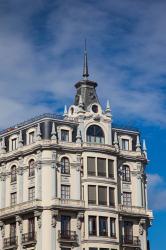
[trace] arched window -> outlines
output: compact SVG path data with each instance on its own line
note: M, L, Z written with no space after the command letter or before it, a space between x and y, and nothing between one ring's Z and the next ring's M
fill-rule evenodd
M29 177L35 176L35 162L32 158L29 162Z
M68 158L67 157L63 157L61 160L61 173L64 174L70 174L70 163Z
M104 135L103 131L100 126L96 125L91 125L87 130L87 142L96 143L100 143L104 144Z
M11 168L11 182L16 182L17 180L17 174L16 167L14 164Z
M123 165L122 170L122 180L128 182L132 181L131 180L130 175L130 170L129 166L125 165Z

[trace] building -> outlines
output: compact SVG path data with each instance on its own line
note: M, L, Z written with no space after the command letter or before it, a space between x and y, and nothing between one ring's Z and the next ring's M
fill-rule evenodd
M64 110L64 116L58 115L44 114L5 130L0 133L1 140L0 157L0 249L5 250L13 249L62 250L78 249L87 250L132 250L148 250L148 229L154 216L148 208L147 199L146 166L148 162L145 141L141 147L140 134L137 130L113 126L109 102L107 102L106 109L102 110L96 91L97 83L88 79L88 70L87 53L85 49L84 59L83 79L75 84L76 92L74 104Z

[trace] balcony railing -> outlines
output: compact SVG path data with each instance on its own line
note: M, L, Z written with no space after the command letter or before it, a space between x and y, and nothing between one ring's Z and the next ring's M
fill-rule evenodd
M60 241L64 241L77 242L78 240L78 234L77 236L76 231L64 230L66 231L59 231L58 234L58 240Z
M17 204L16 204L12 206L7 207L0 209L0 217L6 217L4 216L8 217L12 214L15 214L17 211L17 213L23 211L30 209L32 210L38 206L42 205L41 204L41 201L39 200L33 200L31 201L24 202Z
M16 246L17 246L18 239L17 236L10 236L12 237L4 238L4 249L7 249L13 246L13 247Z
M83 208L85 206L85 202L81 200L65 199L55 198L54 200L53 198L52 205L55 206L53 205L61 207L65 208L63 207L67 207L78 208L76 209L80 208Z
M118 211L123 213L138 214L143 214L153 217L152 215L152 211L150 210L148 210L142 207L134 206L125 206L120 204L119 207Z
M129 235L124 235L126 236L122 236L122 244L128 245L139 246L141 245L139 238L140 237Z
M32 243L31 242L33 243L36 242L36 233L34 232L27 232L29 233L22 234L22 244Z

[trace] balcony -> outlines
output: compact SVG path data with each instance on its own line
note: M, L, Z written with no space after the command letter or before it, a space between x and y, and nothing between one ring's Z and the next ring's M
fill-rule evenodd
M29 245L34 246L36 243L36 233L34 232L27 232L29 233L22 234L22 245L25 247Z
M125 235L126 236L122 236L122 245L126 245L136 247L140 247L141 245L141 241L140 243L139 237L135 236Z
M85 206L85 202L81 200L65 199L55 198L54 200L53 198L52 205L53 206L65 209L79 210L83 210Z
M118 207L119 212L124 214L128 214L132 215L130 214L137 215L143 215L153 218L153 215L151 210L148 210L142 207L132 206L125 206L120 204Z
M3 247L3 249L7 250L8 249L13 249L17 248L18 239L17 236L10 236L12 237L4 238Z
M78 234L77 236L76 231L64 230L66 231L58 231L58 241L61 243L69 243L73 245L77 245L78 243Z
M41 201L39 200L31 200L33 201L29 201L21 203L11 206L0 209L0 219L5 218L11 217L12 216L16 214L17 211L17 214L21 214L27 211L32 211L40 206L41 206Z

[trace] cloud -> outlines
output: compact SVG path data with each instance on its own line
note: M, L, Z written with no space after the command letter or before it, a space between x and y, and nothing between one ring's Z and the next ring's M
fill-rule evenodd
M57 112L65 103L69 105L73 102L75 90L72 85L81 78L82 68L83 40L87 37L90 74L90 78L96 80L99 84L98 91L103 106L106 99L110 99L115 120L120 118L133 121L140 119L146 122L166 126L165 108L166 104L165 95L166 41L165 13L166 1L134 1L128 0L124 2L115 0L97 1L76 1L72 0L64 1L42 0L30 1L20 0L10 1L6 0L0 2L0 88L1 122L0 127L6 126L14 121L25 119L25 114L31 115L47 111Z
M166 182L160 175L156 174L148 174L148 187L149 203L149 207L155 210L166 210Z

